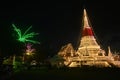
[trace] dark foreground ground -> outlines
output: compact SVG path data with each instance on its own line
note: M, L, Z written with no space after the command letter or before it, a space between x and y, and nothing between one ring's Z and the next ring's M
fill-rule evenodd
M0 80L120 80L120 68L58 68L60 69L56 68L42 68L36 69L32 68L34 69L25 70L14 72L13 73L13 74L7 77L8 76L2 76L2 78Z

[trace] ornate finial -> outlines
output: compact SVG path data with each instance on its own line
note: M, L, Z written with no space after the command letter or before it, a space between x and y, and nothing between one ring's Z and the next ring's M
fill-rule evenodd
M87 15L85 7L84 9L84 19L83 17L84 21L84 28L87 27L89 27Z

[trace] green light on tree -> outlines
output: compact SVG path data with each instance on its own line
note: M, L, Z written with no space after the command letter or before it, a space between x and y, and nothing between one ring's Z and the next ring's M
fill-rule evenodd
M17 34L17 40L24 43L27 42L35 43L36 45L36 43L39 44L40 42L33 40L29 39L32 38L40 33L30 32L29 34L28 31L33 27L31 26L26 30L25 31L22 35L22 33L20 29L18 28L13 24L12 25L14 29L15 32L16 30Z

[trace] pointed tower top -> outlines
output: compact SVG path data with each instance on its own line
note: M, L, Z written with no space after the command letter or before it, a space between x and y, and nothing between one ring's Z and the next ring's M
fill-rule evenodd
M84 24L84 28L89 28L90 24L89 26L88 19L86 9L84 7L84 14L83 12L84 17L83 15Z
M89 24L88 19L87 13L85 8L84 7L83 20L83 31L82 36L93 36L93 32L92 29Z
M111 50L109 45L108 47L108 56L112 56Z

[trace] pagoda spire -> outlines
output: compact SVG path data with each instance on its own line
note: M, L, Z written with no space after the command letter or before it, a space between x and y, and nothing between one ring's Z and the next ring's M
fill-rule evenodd
M111 50L109 45L108 47L108 56L111 57L112 55Z
M84 9L83 16L83 29L82 36L93 36L93 33L92 28L91 28L89 23L87 14L86 9Z
M81 35L82 34L80 43L80 47L79 48L83 47L86 48L86 45L88 50L90 47L95 47L95 49L98 48L96 49L100 49L100 47L96 41L96 39L95 39L92 27L90 24L89 17L88 19L87 13L85 8L84 7L83 16L83 26L81 27L83 27L82 31Z
M89 27L88 19L86 11L86 9L84 9L84 14L83 12L84 18L83 16L84 24L83 26L85 27L83 28L88 27Z

